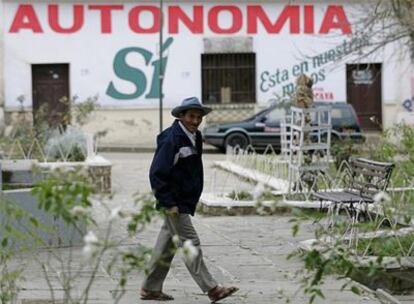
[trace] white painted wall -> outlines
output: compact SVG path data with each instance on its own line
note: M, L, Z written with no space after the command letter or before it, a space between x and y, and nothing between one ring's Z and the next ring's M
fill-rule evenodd
M158 58L158 34L135 34L128 26L128 12L140 3L124 2L124 10L112 12L112 34L102 34L100 30L100 13L85 8L85 24L79 32L72 34L58 34L52 31L48 25L47 2L32 3L44 33L34 33L30 30L22 30L18 33L10 33L9 30L20 1L9 1L4 4L3 17L0 22L4 33L4 93L6 110L13 111L18 106L17 97L23 94L26 98L25 106L30 107L32 103L31 72L31 64L46 63L70 63L70 94L80 96L79 101L98 94L102 109L97 115L97 122L89 124L88 129L96 131L105 127L110 129L108 142L116 144L116 142L138 144L154 137L158 130L158 99L149 99L145 97L149 89L154 72L151 63ZM294 81L293 67L298 64L308 64L307 74L324 73L324 78L319 80L314 86L318 91L328 95L334 101L346 102L346 86L345 63L337 64L328 63L314 68L311 58L335 48L349 38L333 30L329 35L289 34L287 23L279 34L267 34L261 25L257 34L249 36L246 32L246 6L253 3L205 2L204 7L204 34L193 34L181 24L179 34L169 35L165 29L164 40L171 36L174 40L166 53L168 58L164 86L166 117L169 117L169 110L187 96L201 96L201 57L204 37L225 37L229 35L212 33L207 24L207 13L215 5L236 5L243 13L243 27L234 36L253 37L253 48L256 53L257 103L263 106L277 94L283 95L283 86ZM383 120L387 125L396 121L396 113L404 110L401 104L406 98L411 98L411 71L407 60L396 62L387 61L391 50L376 55L375 62L383 63ZM152 57L147 66L140 54L132 53L127 57L128 64L144 72L147 80L146 92L141 96L130 100L117 100L105 94L108 85L112 80L117 89L126 93L134 91L134 87L130 82L120 79L115 75L113 67L114 56L121 50L130 47L143 48L152 53ZM270 19L275 20L286 4L265 1L261 4ZM72 3L59 3L61 26L69 26L72 22ZM330 2L317 1L314 5L315 17L315 31L319 30L327 6ZM269 77L279 71L285 70L288 75L287 80L274 85L270 83ZM178 5L191 15L194 3L190 1L178 2L169 1L164 6ZM219 24L224 28L230 26L230 13L224 12L219 15ZM141 25L150 26L152 22L151 14L143 13ZM148 131L138 131L137 141L131 141L129 132L136 128ZM343 4L350 20L355 12L349 4ZM127 125L131 120L138 121L151 120L151 127L146 122ZM155 5L151 2L146 1L140 4Z

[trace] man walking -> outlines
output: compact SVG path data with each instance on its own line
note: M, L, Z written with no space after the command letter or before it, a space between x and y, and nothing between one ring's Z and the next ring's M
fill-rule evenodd
M162 292L163 284L169 270L174 254L174 247L173 236L178 235L180 244L190 241L197 249L197 255L192 259L186 259L185 264L190 273L203 292L207 293L210 300L214 303L231 295L239 289L235 287L223 287L218 285L208 270L204 262L199 239L191 221L190 215L194 215L203 187L202 141L201 134L198 128L202 121L203 117L209 113L211 109L202 105L196 97L191 97L183 100L181 105L172 110L172 115L177 118L172 125L157 136L157 148L150 169L150 180L157 202L157 209L164 208L167 214L156 243L150 263L148 272L141 289L141 300L157 300L164 301L173 300L173 297Z

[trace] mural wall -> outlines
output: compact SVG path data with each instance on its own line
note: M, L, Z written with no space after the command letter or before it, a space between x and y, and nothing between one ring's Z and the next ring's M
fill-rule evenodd
M72 95L78 95L80 100L98 94L101 106L111 108L146 108L157 107L159 98L158 81L160 68L159 51L160 8L149 3L137 4L75 4L69 3L49 4L45 3L21 4L8 2L4 4L3 19L5 50L5 99L7 108L18 107L17 96L25 95L27 104L31 104L31 64L52 63L70 63L70 90ZM293 92L295 76L304 71L315 80L315 100L346 101L343 68L335 68L334 61L353 51L360 44L365 42L361 39L351 39L352 29L350 23L349 8L344 5L315 4L288 5L280 3L248 4L198 4L176 2L167 4L164 9L165 18L164 39L162 47L164 79L164 99L166 106L173 106L189 95L201 96L201 61L200 56L203 52L203 38L232 36L253 37L254 51L257 55L256 82L258 104L264 104L277 95L283 97Z

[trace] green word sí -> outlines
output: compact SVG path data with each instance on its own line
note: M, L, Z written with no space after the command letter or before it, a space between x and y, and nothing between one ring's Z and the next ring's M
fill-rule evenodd
M135 89L131 94L120 92L116 87L112 80L107 88L106 93L109 96L115 99L122 100L129 100L141 97L146 91L148 82L145 74L141 69L129 65L126 60L127 56L131 53L136 53L143 57L146 67L151 63L153 70L153 74L149 91L144 97L148 99L160 98L159 82L160 74L164 75L168 58L163 56L163 60L158 59L152 62L153 57L153 53L143 48L137 47L129 47L120 50L114 58L113 67L115 74L118 78L131 82L134 85ZM173 38L169 37L163 44L161 48L161 55L172 44Z

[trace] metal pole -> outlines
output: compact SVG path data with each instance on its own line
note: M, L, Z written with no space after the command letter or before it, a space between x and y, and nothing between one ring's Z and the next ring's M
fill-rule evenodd
M160 23L159 44L159 63L160 61L159 68L159 120L160 132L162 132L163 128L163 76L164 78L163 72L164 74L163 67L163 56L162 52L163 34L163 0L160 0Z

